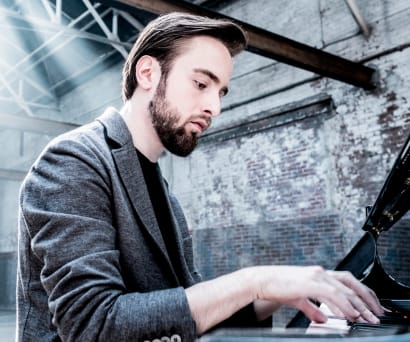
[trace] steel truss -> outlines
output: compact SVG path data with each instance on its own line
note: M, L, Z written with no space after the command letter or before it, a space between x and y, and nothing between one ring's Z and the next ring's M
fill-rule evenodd
M4 18L0 23L1 32L17 32L21 35L33 33L37 33L47 38L42 41L33 49L29 49L22 47L7 34L0 36L0 45L6 45L8 49L14 50L19 57L11 62L0 56L0 114L27 116L35 119L37 112L41 110L49 110L59 113L58 97L55 92L56 88L69 79L62 80L53 84L44 80L40 81L30 76L40 67L46 68L47 58L51 57L62 49L75 39L97 42L112 47L103 57L107 58L117 52L121 54L122 58L126 57L137 34L145 26L129 14L119 9L103 7L99 2L93 4L88 0L81 0L85 10L73 18L63 11L65 1L69 4L72 0L29 0L37 3L36 11L26 12L22 10L23 2L16 0L16 6L10 10L0 6L0 18ZM135 29L136 33L127 41L121 39L119 18L125 21ZM68 78L73 78L94 68L101 58L84 66L79 66L77 74L71 74ZM97 25L101 30L102 34L87 32L91 27ZM7 122L0 122L0 126L7 127ZM13 102L16 106L12 106Z

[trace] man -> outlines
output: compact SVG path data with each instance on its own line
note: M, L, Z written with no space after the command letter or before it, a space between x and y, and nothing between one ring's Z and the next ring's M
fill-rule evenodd
M347 273L329 272L319 267L261 266L246 268L203 283L193 265L191 240L181 208L164 183L157 162L164 149L181 156L187 156L195 148L198 138L220 112L220 99L228 92L228 83L232 73L232 56L244 48L246 41L243 31L234 23L175 13L157 18L146 27L135 44L125 65L123 75L123 96L126 103L120 113L111 107L94 122L54 139L47 147L32 167L21 188L20 206L18 286L18 340L49 341L63 340L72 341L190 341L219 324L255 325L267 318L281 305L289 305L301 309L313 320L321 322L327 319L310 300L314 299L326 303L336 315L353 320L377 322L382 310L374 293Z

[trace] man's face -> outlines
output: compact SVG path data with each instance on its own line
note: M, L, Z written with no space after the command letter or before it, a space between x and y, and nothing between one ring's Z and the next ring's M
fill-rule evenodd
M182 52L174 61L167 78L162 77L149 107L153 125L164 147L172 153L181 156L187 156L193 151L197 144L199 136L210 126L212 118L219 115L221 97L227 93L227 87L233 68L232 59L226 47L219 40L205 36L199 36L186 41L181 48Z

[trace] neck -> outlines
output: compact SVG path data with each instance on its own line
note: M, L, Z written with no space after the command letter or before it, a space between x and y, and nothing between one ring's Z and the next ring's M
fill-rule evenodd
M130 100L126 102L120 112L128 128L131 133L134 146L146 157L152 162L157 162L164 150L164 147L161 142L155 129L152 124L151 116L148 109L149 101L146 103L136 100L138 99L134 96Z

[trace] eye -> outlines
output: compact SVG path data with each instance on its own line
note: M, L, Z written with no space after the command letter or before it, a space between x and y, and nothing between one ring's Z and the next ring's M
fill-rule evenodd
M205 89L207 87L206 84L203 83L199 81L195 80L194 81L194 82L197 88L201 90Z
M221 90L219 93L220 98L225 97L227 95L228 91L225 89L226 90Z

